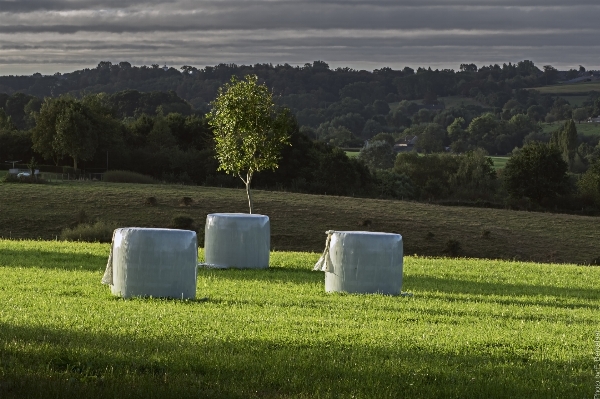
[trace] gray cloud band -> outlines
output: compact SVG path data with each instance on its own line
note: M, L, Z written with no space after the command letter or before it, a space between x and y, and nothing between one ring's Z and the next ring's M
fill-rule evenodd
M25 13L0 12L0 27L6 31L20 32L27 31L57 31L64 29L123 31L140 31L160 28L176 30L196 29L317 28L375 28L382 29L397 28L410 29L421 28L446 29L458 27L462 29L501 29L546 27L553 28L576 27L581 28L596 27L600 6L540 7L516 9L505 7L480 8L476 7L439 7L435 8L377 7L363 4L352 7L332 5L323 5L312 7L303 7L296 4L286 4L249 6L245 4L235 7L194 7L187 9L175 3L169 6L162 5L155 7L124 9L82 10L65 12L51 11L40 11Z
M458 63L469 61L489 63L532 59L558 66L581 63L598 64L592 54L596 53L598 32L597 16L600 12L597 1L577 0L566 5L556 0L450 1L439 0L379 1L319 1L315 0L283 1L194 1L190 0L122 1L111 0L87 1L0 1L0 73L6 70L2 65L86 64L88 68L103 59L126 60L140 64L171 62L179 64L213 65L220 62L252 63L261 62L302 63L320 59L353 67L414 65L443 65L457 68Z
M100 9L126 9L136 7L145 8L161 4L167 4L184 9L197 9L203 7L253 7L262 5L275 6L286 4L292 4L298 7L309 6L330 6L351 7L359 5L367 5L371 7L401 8L414 7L422 8L441 7L476 7L480 8L491 7L562 7L566 8L576 6L597 6L597 0L573 0L566 6L564 0L489 0L485 1L477 0L374 0L370 1L360 0L280 0L276 1L270 0L249 0L241 2L236 0L199 1L189 0L100 0L92 2L85 0L30 0L26 1L10 0L0 0L0 12L29 12L39 10L49 10L58 11Z

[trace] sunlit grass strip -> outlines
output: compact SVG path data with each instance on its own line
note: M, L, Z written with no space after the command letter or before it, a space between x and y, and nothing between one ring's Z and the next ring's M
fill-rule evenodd
M491 158L494 164L494 167L496 170L501 169L505 167L506 163L510 157L506 156L506 157L497 156L493 156L489 158Z
M319 254L273 252L270 270L199 270L197 301L150 299L122 300L111 296L107 287L99 284L110 246L106 244L0 240L0 391L3 397L212 397L235 398L260 397L276 398L341 397L414 398L465 397L507 398L593 397L593 341L598 322L600 268L512 262L405 257L404 291L413 292L414 297L324 294L323 274L310 271Z

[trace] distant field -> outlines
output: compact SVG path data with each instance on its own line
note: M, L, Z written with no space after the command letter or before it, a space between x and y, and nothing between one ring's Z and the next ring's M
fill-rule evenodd
M578 134L584 136L600 136L600 123L590 123L586 122L578 123L576 121L576 126ZM550 133L560 128L564 125L565 121L560 121L549 124L547 123L542 123L542 131L546 133Z
M573 96L575 95L561 95L563 96L559 96L569 102L572 107L582 107L584 102L588 99L588 95Z
M254 190L255 212L267 215L271 218L271 241L273 250L309 251L318 252L323 250L326 230L363 230L400 233L404 236L405 253L433 256L443 256L449 240L458 240L461 246L459 256L474 258L493 258L559 262L583 263L600 256L598 222L600 218L560 214L524 212L506 210L444 206L396 200L383 200ZM186 215L194 219L203 240L203 227L208 213L227 212L248 212L245 190L172 185L144 185L92 182L66 182L46 185L0 184L0 237L53 239L74 222L79 210L84 210L91 220L97 219L123 226L156 227L169 227L175 215ZM156 198L158 206L144 206L145 200L151 196ZM181 206L183 196L192 198L194 202L191 206Z
M510 157L506 156L505 157L499 156L492 156L490 157L494 163L494 166L496 170L501 169L505 167L506 163Z
M533 89L542 93L547 94L569 94L588 93L591 91L600 91L600 82L585 82L587 83L566 84L538 87Z
M495 156L493 157L489 157L494 161L494 165L496 169L499 169L504 167L509 157L501 157ZM354 152L346 151L346 155L351 158L353 158L358 157L359 153L360 152Z
M109 244L0 240L0 395L2 399L39 398L178 398L270 399L347 398L483 398L593 398L594 392L594 340L598 330L600 268L579 266L462 259L439 259L405 256L402 289L413 296L326 294L324 290L324 273L310 271L319 254L273 252L268 270L198 270L197 300L141 299L124 300L111 296L109 288L100 283L109 251Z
M444 102L446 108L457 108L463 105L473 105L480 106L484 108L488 108L489 106L485 104L479 102L475 99L461 96L449 96L447 97L439 97L439 101L440 100Z

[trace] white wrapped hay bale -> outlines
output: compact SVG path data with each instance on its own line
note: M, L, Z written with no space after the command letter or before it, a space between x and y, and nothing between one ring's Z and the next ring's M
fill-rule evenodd
M194 299L196 292L197 268L197 239L195 231L154 228L139 228L132 227L116 229L113 234L113 242L106 271L102 283L110 284L112 293L127 298L137 296L168 297L183 299Z
M244 268L263 269L269 267L270 243L270 222L267 216L255 214L229 213L216 213L207 215L205 229L205 262L209 267L224 268Z
M329 231L325 251L315 266L315 270L325 271L325 292L370 293L379 293L391 295L397 295L401 294L403 267L403 247L402 236L397 234L355 231Z

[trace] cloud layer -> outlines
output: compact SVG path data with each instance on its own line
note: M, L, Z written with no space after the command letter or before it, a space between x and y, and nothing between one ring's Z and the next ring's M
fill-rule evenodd
M200 67L222 63L252 64L261 62L300 64L320 59L334 66L347 66L359 69L372 69L387 66L394 68L425 66L457 69L460 63L473 62L479 65L531 59L538 65L550 64L562 69L584 65L589 69L599 69L597 60L600 6L596 0L574 0L567 6L557 0L453 0L380 0L370 1L348 0L216 0L208 1L186 0L101 0L93 2L80 0L0 0L0 74L29 74L37 71L47 74L94 66L100 61L128 61L135 65L159 63L177 67L185 64Z

